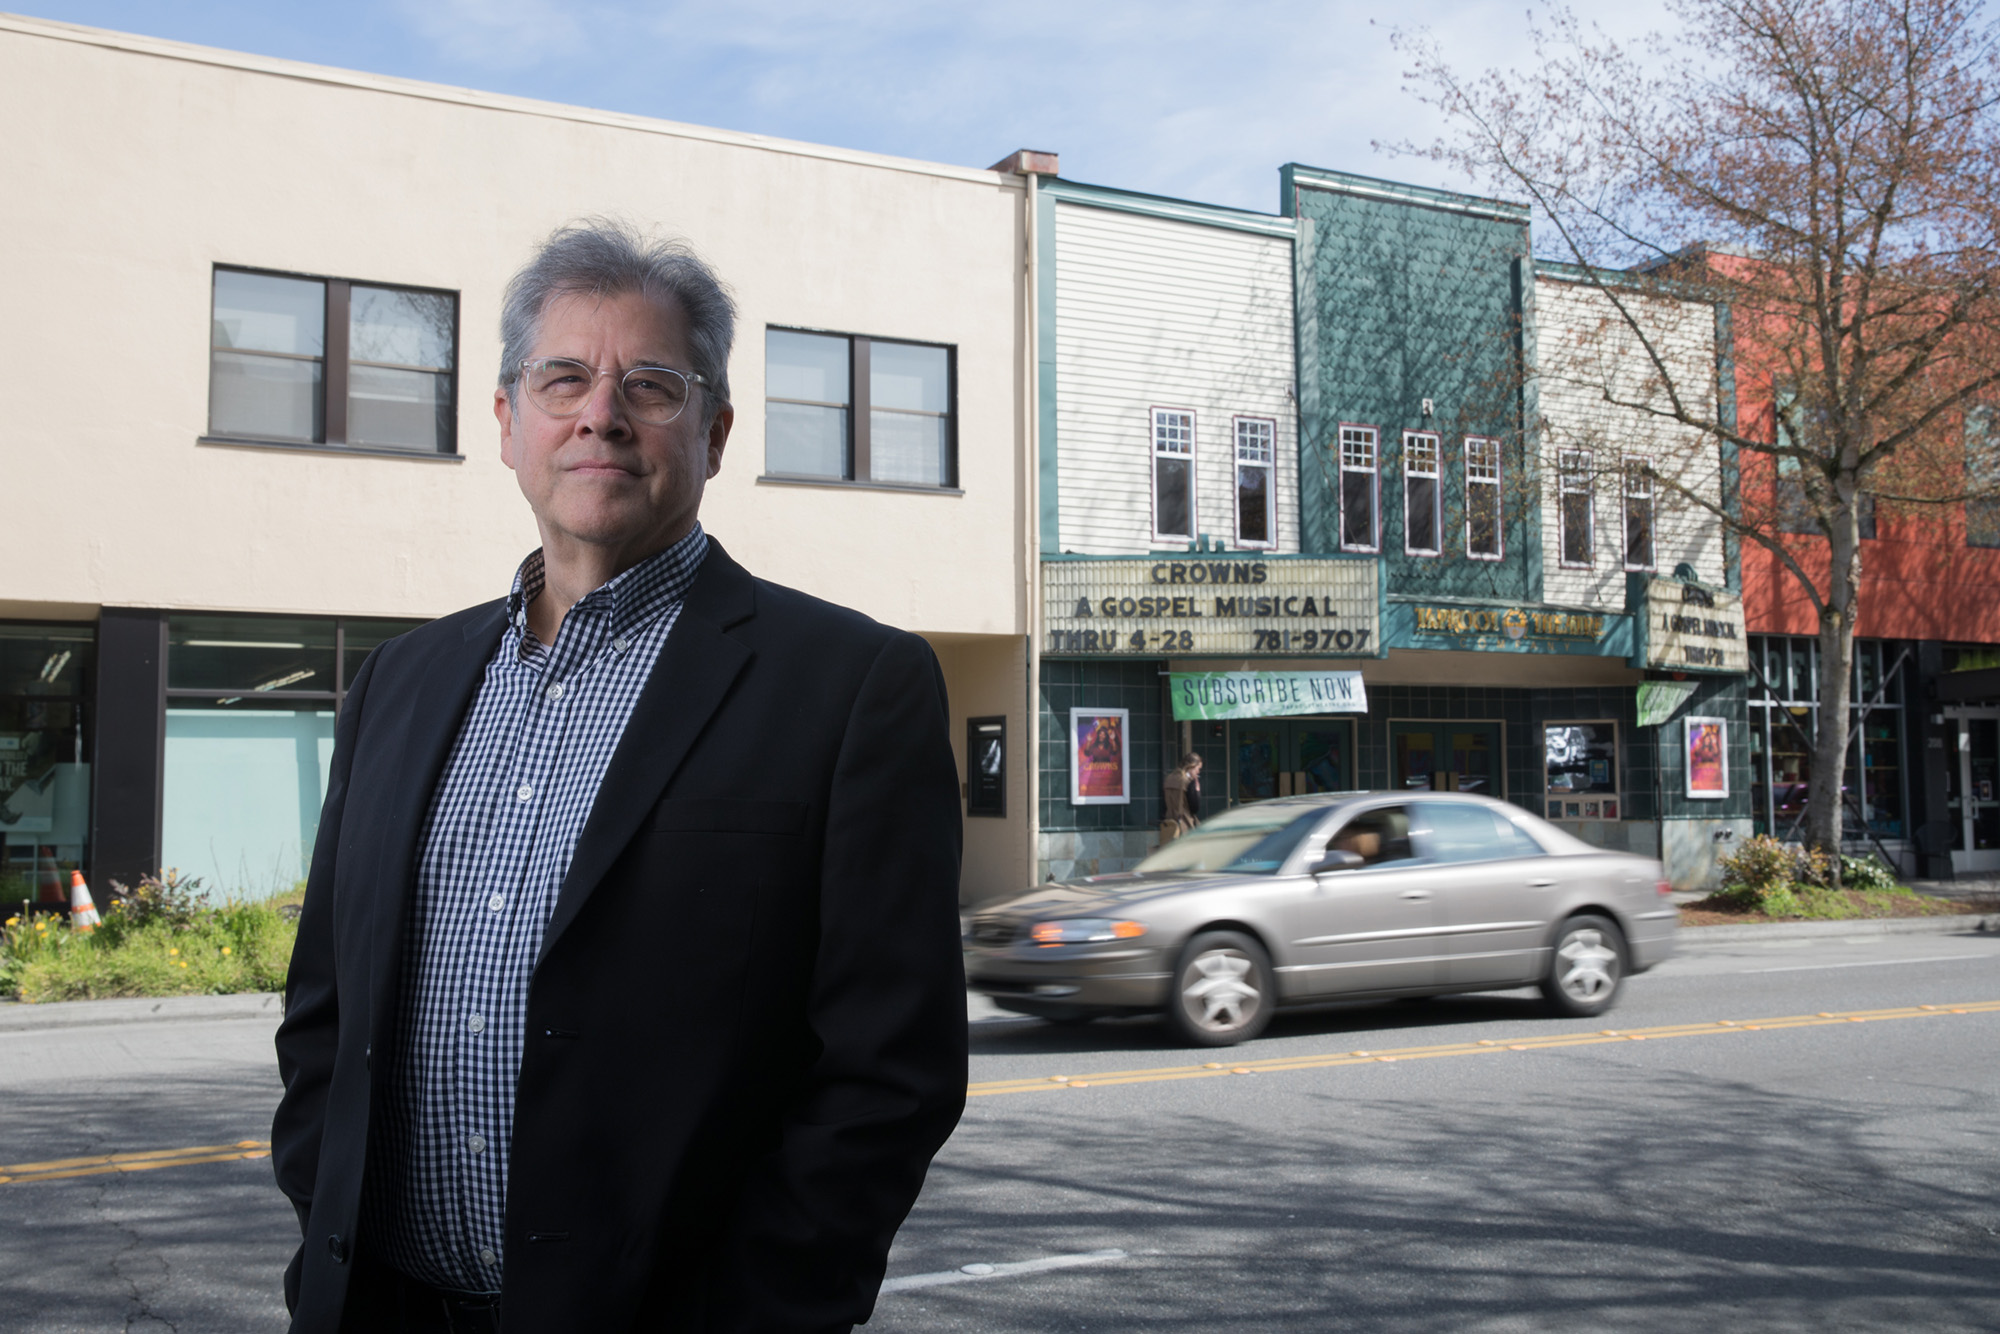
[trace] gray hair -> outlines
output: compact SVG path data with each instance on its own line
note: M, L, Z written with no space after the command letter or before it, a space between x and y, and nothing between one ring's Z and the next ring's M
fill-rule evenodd
M626 222L596 216L569 223L555 230L505 288L501 317L502 355L499 383L516 409L520 367L538 336L541 320L549 302L557 297L579 295L602 297L638 293L657 303L673 302L684 316L692 370L704 378L704 429L730 400L727 370L737 310L727 289L687 242L649 236Z

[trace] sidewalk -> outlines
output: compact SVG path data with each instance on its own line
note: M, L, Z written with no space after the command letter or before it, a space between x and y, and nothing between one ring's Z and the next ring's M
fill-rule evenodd
M0 1032L127 1024L166 1021L264 1019L275 1023L283 1014L282 997L275 993L249 993L234 995L211 995L78 1001L29 1004L0 999Z

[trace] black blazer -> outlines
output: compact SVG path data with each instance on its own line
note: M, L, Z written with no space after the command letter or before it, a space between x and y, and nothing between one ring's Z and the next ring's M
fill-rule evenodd
M749 575L713 542L606 773L562 886L530 982L505 1217L504 1318L507 1331L841 1331L870 1315L891 1240L964 1106L967 1038L956 910L961 828L944 686L934 655L920 638ZM363 1237L361 1184L376 1096L370 1072L389 1068L408 900L425 816L448 753L504 627L504 602L443 618L381 646L358 673L344 704L276 1046L285 1089L271 1135L277 1182L297 1208L305 1240L285 1278L297 1334L335 1332Z

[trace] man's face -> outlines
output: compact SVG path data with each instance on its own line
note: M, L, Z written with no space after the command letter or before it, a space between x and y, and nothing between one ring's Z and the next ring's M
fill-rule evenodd
M696 386L683 412L670 423L655 426L632 419L619 397L615 383L624 370L641 363L691 372L683 318L677 306L666 309L636 293L599 298L588 296L557 297L546 305L530 356L567 358L614 373L599 377L583 410L573 417L553 418L529 400L524 385L518 385L518 409L496 390L495 413L501 428L501 451L536 516L545 547L584 545L603 549L621 564L631 563L671 544L692 529L707 480L719 471L734 412L725 407L704 431L705 391Z

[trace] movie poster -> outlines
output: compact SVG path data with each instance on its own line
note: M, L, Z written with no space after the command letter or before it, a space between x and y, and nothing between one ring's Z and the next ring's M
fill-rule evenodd
M1729 796L1727 762L1726 719L1689 716L1686 720L1686 795L1690 798L1720 799Z
M1124 709L1071 709L1070 713L1071 773L1071 805L1127 804L1131 803L1129 771L1129 711Z

